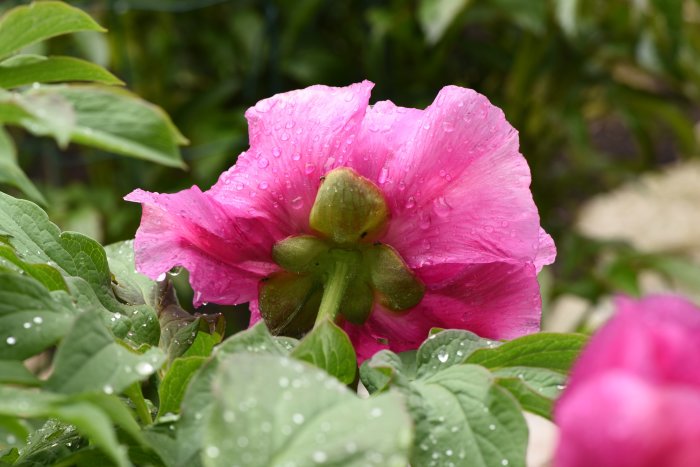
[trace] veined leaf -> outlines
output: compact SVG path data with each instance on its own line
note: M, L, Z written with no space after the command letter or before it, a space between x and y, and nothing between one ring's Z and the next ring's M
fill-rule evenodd
M5 13L0 19L0 58L4 57L25 47L36 42L60 35L80 31L105 31L91 17L79 9L57 1L34 2L27 6L19 6Z
M13 142L5 129L0 127L0 184L4 184L12 186L19 190L32 200L43 205L47 204L45 199L41 193L22 170L17 162L16 150Z
M6 60L0 63L0 87L8 89L35 83L47 83L77 81L95 82L109 85L122 84L124 83L102 67L80 59L69 57L47 57L31 55L19 55Z

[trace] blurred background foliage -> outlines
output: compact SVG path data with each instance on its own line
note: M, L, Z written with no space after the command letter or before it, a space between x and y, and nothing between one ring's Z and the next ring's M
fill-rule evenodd
M80 56L105 66L140 96L163 107L191 143L183 152L188 172L73 145L61 152L53 141L17 134L21 163L49 199L49 216L64 228L82 231L106 243L133 237L140 217L140 207L122 201L122 196L137 187L168 193L196 184L206 190L248 145L244 109L273 94L318 83L343 85L369 78L376 83L373 100L389 99L402 106L425 107L443 85L453 84L475 88L504 110L509 121L520 131L521 149L532 169L534 195L545 228L554 235L560 251L556 264L543 279L547 298L573 294L592 302L615 291L640 292L639 274L656 266L659 253L641 252L623 242L586 238L573 228L581 205L590 198L653 170L698 155L696 122L700 114L700 3L694 0L361 0L357 1L291 0L76 0L67 2L88 12L110 31L106 35L83 33L43 43L44 53ZM30 2L5 0L0 10ZM683 253L673 252L686 268ZM664 277L676 273L665 265ZM692 276L698 271L685 269L681 273Z

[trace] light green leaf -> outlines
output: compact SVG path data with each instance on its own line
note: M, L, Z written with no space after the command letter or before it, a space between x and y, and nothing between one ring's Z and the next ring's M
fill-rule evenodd
M67 87L55 86L49 88L50 92L60 96L72 104L76 117L76 123L71 135L71 141L116 153L152 161L173 167L184 168L178 147L188 142L176 128L166 113L161 109L124 90L115 88L90 86L75 86Z
M387 350L382 350L363 363L360 369L360 373L361 381L370 393L386 390L391 387L395 387L403 389L408 389L411 380L415 379L416 371L415 356L416 352L404 352L399 355Z
M462 363L475 351L482 348L493 348L500 344L496 341L484 339L468 331L460 330L445 330L431 335L419 348L416 355L417 371L417 376L421 377L429 375L456 364Z
M5 129L0 127L0 184L4 184L12 186L19 190L32 200L41 204L46 205L46 200L18 165L15 146Z
M428 43L433 44L437 43L442 37L454 20L464 9L469 4L470 0L420 0L418 8L418 20L426 36Z
M11 360L0 360L0 383L7 384L12 384L28 386L37 386L39 382L38 378L27 369L21 361Z
M518 401L523 409L551 420L554 401L558 398L566 383L567 379L567 374L541 368L519 367L500 368L494 371L498 384L512 394Z
M324 370L344 383L349 384L354 381L357 370L356 356L353 345L345 332L333 322L327 319L317 325L305 336L291 353L293 357L310 363Z
M146 379L164 363L165 357L159 349L155 348L150 349L143 354L137 354L118 343L97 314L85 312L77 318L71 330L66 336L58 348L54 362L54 370L51 376L46 382L45 387L50 390L62 393L84 393L91 392L120 393L132 383Z
M74 127L76 118L74 110L70 102L58 94L45 92L42 88L30 90L22 94L18 93L11 93L0 89L0 122L15 125L21 126L33 134L53 137L61 148L65 148L70 140Z
M49 83L75 81L81 81L96 82L109 85L123 84L123 82L102 67L77 58L56 56L52 57L47 57L31 55L18 55L0 63L0 87L8 89L35 83Z
M411 423L401 398L397 393L386 394L367 400L360 399L341 383L324 372L301 362L296 362L288 358L269 355L236 354L222 361L212 386L214 406L204 437L206 445L202 456L205 466L214 467L236 464L265 467L321 464L365 467L374 465L404 467L408 462L408 452L412 438Z
M202 365L205 362L206 358L198 356L190 356L192 357L180 358L175 359L162 380L158 389L160 402L159 411L159 417L171 413L179 413L181 403L189 382L196 372ZM207 335L202 332L201 335Z
M45 287L50 291L61 290L68 292L68 286L59 271L47 264L33 264L22 261L11 247L0 244L0 270L8 270L16 272L20 274L26 274L40 282Z
M519 406L510 394L496 384L492 375L485 369L475 365L455 365L426 378L415 381L410 388L413 396L409 397L412 415L416 425L416 441L411 458L411 465L430 465L432 461L439 465L468 465L478 467L488 467L495 466L524 467L527 444L527 427Z
M6 56L33 43L56 36L74 32L91 30L104 31L91 17L79 9L70 6L62 2L51 1L33 3L27 6L20 6L9 11L0 18L0 57Z
M476 350L465 362L469 363L478 364L490 369L496 369L504 367L520 366L542 368L563 372L567 372L587 341L587 337L581 334L547 333L535 333L507 342L497 348Z
M67 294L61 291L51 293L38 282L31 278L10 273L0 272L0 359L23 360L36 354L54 344L68 332L77 312Z

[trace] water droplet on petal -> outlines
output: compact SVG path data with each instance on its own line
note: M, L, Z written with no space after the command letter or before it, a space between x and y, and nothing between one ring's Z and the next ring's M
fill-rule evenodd
M164 281L166 277L166 273L164 272L159 275L156 280L159 282L160 282Z
M301 196L297 196L291 200L291 204L292 208L296 210L300 209L303 205L303 200Z
M273 156L277 158L278 157L279 157L281 153L280 154L280 149L276 147L274 147L272 151Z
M413 196L410 196L407 200L405 205L406 209L410 209L414 208L416 204L415 199Z
M448 203L444 197L440 196L434 202L433 207L436 214L440 217L447 217L452 209L452 206Z
M262 190L266 190L268 187L268 183L265 181L263 181L259 183L258 188L260 188Z
M377 180L379 184L383 184L387 181L389 170L385 167L383 167L380 172Z
M453 123L449 121L443 121L442 123L442 127L444 132L449 133L453 132L455 128Z
M260 157L262 158L258 159L258 166L261 168L266 168L269 164L269 160L264 157Z
M306 174L310 174L314 172L315 168L315 165L312 163L306 163L305 168L305 172Z

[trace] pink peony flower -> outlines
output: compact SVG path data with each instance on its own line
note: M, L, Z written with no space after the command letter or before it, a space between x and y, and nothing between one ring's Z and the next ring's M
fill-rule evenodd
M568 387L556 405L555 418L560 428L560 440L556 454L556 467L700 467L700 309L683 299L671 296L653 296L640 301L624 298L617 300L618 313L592 339L575 366Z
M476 91L453 86L445 87L426 110L397 107L387 100L368 106L372 83L364 82L341 88L317 86L281 94L259 102L245 113L249 123L250 149L205 193L196 187L173 194L159 194L136 190L124 199L143 203L143 217L135 242L137 268L153 279L177 265L188 268L197 306L204 302L231 304L251 302L252 323L261 318L258 306L260 281L282 269L272 257L273 247L286 238L307 235L328 238L310 226L310 215L323 177L342 166L351 169L346 175L380 191L386 208L370 240L390 247L425 289L418 304L404 311L388 310L385 300L375 299L384 292L375 287L370 314L356 320L339 320L355 344L361 359L384 347L398 352L418 347L433 327L467 329L491 339L512 338L538 330L541 303L536 273L556 257L552 239L540 228L538 213L529 190L530 174L526 161L518 151L518 133L507 123L502 112Z

